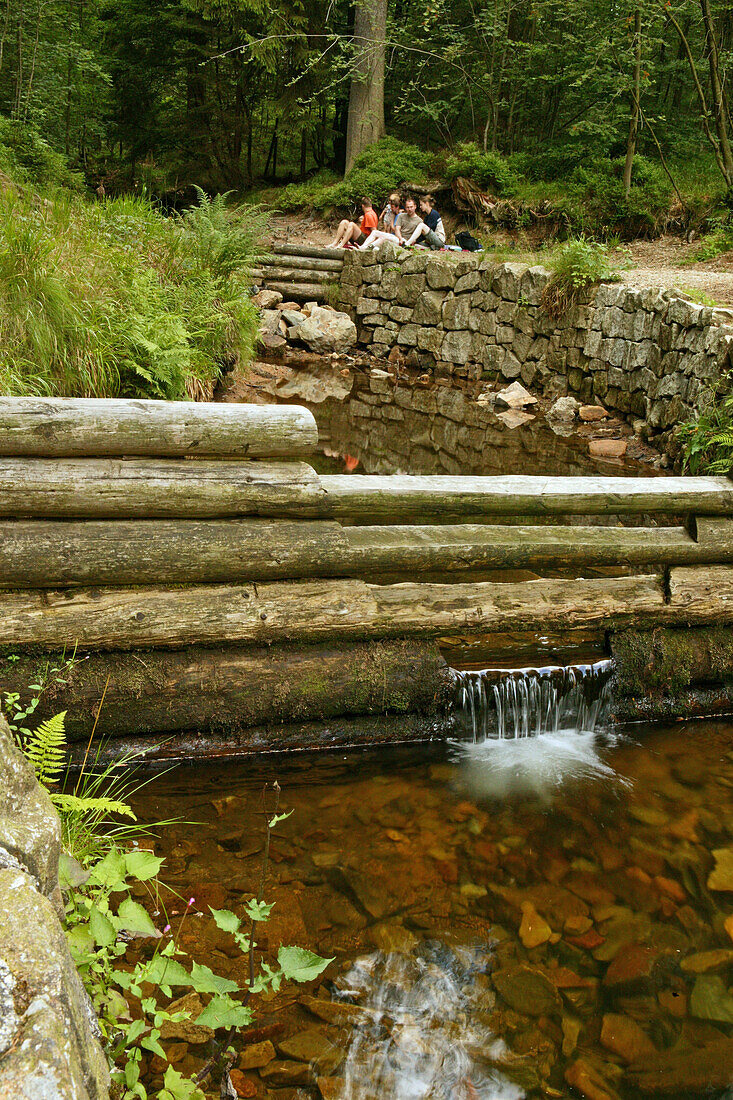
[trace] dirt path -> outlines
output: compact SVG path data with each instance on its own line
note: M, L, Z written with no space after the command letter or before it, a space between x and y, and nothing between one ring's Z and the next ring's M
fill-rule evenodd
M688 243L676 237L666 236L655 240L640 240L629 243L615 252L619 265L630 264L621 271L622 280L629 285L646 286L673 287L691 294L696 300L699 296L705 304L733 305L733 251L707 263L689 262L688 257L699 246L699 242ZM320 215L298 213L278 216L272 219L273 237L278 242L305 243L326 246L332 241L338 220L325 221ZM507 241L505 237L501 242L504 255ZM524 259L523 254L517 251L517 260ZM526 258L538 262L536 254Z

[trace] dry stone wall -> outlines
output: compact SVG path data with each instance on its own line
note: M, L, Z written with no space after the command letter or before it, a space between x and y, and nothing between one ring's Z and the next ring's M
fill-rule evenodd
M609 410L628 419L645 421L646 433L667 450L674 452L674 427L711 403L713 383L726 388L733 338L733 311L694 304L678 291L610 283L600 285L586 302L572 306L558 323L542 306L543 292L551 275L546 270L516 263L497 264L476 255L400 251L388 243L378 251L348 251L341 280L341 306L356 319L359 343L381 356L398 346L416 366L450 375L493 382L520 379L524 385L547 395L572 394L585 401L600 401Z

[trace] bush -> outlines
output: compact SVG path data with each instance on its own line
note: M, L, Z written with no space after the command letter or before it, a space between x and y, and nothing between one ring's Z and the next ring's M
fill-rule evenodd
M262 215L242 207L234 218L225 210L223 197L210 202L204 195L200 206L176 219L165 219L146 199L126 198L91 204L68 194L40 204L10 191L0 197L0 393L99 397L136 396L168 399L209 398L221 372L252 357L258 326L258 314L249 297L249 269L255 260Z
M356 206L362 196L368 196L377 207L385 202L390 192L410 183L421 184L426 182L432 166L432 157L417 147L390 137L385 137L365 150L356 160L349 174L340 182L328 190L327 205L338 206Z
M342 179L336 173L328 169L321 169L309 180L299 183L291 183L278 192L276 201L279 208L284 211L294 210L308 206L321 209L328 205L328 192Z
M697 245L688 255L686 259L686 263L697 262L704 262L712 260L733 249L733 226L727 217L711 220L711 231L702 238Z
M0 169L14 180L43 189L51 187L64 187L80 190L84 184L81 174L71 170L65 157L56 151L31 128L23 123L0 116Z
M446 178L451 182L458 177L467 177L483 188L501 195L511 193L518 187L518 177L512 169L506 159L496 152L485 152L474 142L465 142L460 145L446 158L445 167Z
M606 236L620 229L636 234L655 230L668 211L671 192L670 184L659 166L638 155L634 160L631 191L627 201L623 181L624 158L595 158L575 166L564 188L565 197L555 204L564 212L572 230Z
M616 281L619 277L604 245L581 237L569 240L556 247L550 254L544 265L553 273L543 293L543 304L550 315L558 317L588 289L602 281Z

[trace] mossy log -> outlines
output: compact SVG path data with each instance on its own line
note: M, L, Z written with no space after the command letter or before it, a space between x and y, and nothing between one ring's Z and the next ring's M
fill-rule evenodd
M276 283L286 283L303 284L307 283L318 284L324 284L332 282L338 282L339 273L332 270L322 270L291 266L263 267L263 279L270 286Z
M312 580L240 585L78 589L0 592L0 646L55 648L77 644L85 648L116 649L183 646L189 644L260 644L290 640L305 642L409 636L430 636L466 630L477 634L518 630L646 624L675 615L665 603L663 576L644 575L574 580L548 579L510 583L400 584L381 586L354 580ZM722 617L710 611L712 622ZM726 614L733 620L733 607Z
M316 472L304 462L273 462L155 458L32 458L0 457L0 516L101 518L170 517L222 517L248 515L313 517L321 513L324 493Z
M429 574L442 581L443 574L507 568L674 564L721 559L712 547L701 547L681 528L511 527L476 525L437 526L343 527L333 521L249 518L224 520L166 519L62 521L18 520L6 523L0 543L0 586L24 588L111 584L209 583L321 577L411 578Z
M299 456L311 453L317 444L318 433L314 417L306 408L295 405L287 406L142 400L0 397L0 454L31 456L115 456L138 455L166 456L207 455L249 457Z
M367 524L462 521L485 515L616 515L654 513L664 514L733 515L733 481L725 477L547 477L524 475L487 476L417 475L321 475L321 482L325 491L324 514L351 522Z
M616 680L615 693L619 696L642 696L675 693L694 684L705 684L729 681L733 684L733 630L728 626L661 628L648 631L629 630L613 633L610 640L612 653L616 661Z
M436 644L405 640L338 645L205 648L198 645L179 650L144 650L133 653L77 653L78 660L63 677L63 683L50 682L35 717L45 718L61 710L67 710L66 729L71 740L88 739L99 710L97 733L102 737L128 737L197 729L239 729L263 724L323 719L343 715L437 713L446 703L451 689L450 674ZM23 691L43 673L49 659L23 655L17 662L0 664L0 692Z

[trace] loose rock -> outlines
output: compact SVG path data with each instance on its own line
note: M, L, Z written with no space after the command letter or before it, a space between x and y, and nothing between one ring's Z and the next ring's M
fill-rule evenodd
M589 452L592 457L598 457L617 458L621 457L626 453L628 445L626 440L602 439L598 439L589 441Z
M528 392L521 383L516 381L495 395L495 404L501 407L512 409L521 409L537 403L537 399Z
M357 343L357 332L355 324L347 314L329 310L315 305L310 312L310 316L298 326L298 338L313 351L321 353L335 352L345 353Z

